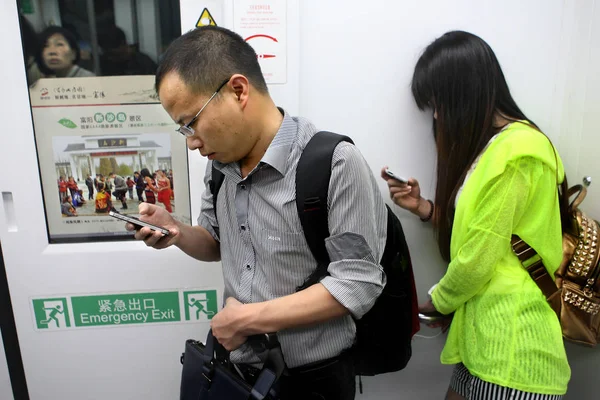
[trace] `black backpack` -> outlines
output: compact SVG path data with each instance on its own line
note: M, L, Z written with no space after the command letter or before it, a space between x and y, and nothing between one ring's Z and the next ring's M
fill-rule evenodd
M411 341L413 336L419 329L418 311L416 290L409 251L400 221L387 205L387 239L381 263L387 277L387 284L373 307L359 320L355 320L357 332L356 341L352 349L352 355L357 375L369 376L401 370L407 365L412 353ZM305 238L318 264L316 269L297 290L302 290L320 281L327 274L327 268L330 261L325 245L325 239L329 237L327 207L327 199L333 153L337 145L343 141L354 143L348 137L324 131L315 134L310 140L303 151L298 164L296 175L296 203ZM209 187L213 196L214 209L216 210L217 196L225 176L213 166Z

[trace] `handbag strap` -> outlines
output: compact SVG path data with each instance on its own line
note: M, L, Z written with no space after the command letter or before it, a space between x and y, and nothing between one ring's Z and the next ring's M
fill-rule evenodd
M286 367L280 343L275 333L268 333L260 335L255 335L248 337L248 342L255 352L264 363L263 367L252 389L251 394L254 399L259 400L263 400L269 393L272 387L286 371Z
M256 351L260 349L264 349L265 358L263 367L251 391L252 399L259 400L264 400L269 394L273 386L280 378L284 374L286 367L280 344L275 333L269 333L262 335L254 335L249 337L248 341L252 348ZM205 367L209 368L215 358L221 360L228 358L228 352L214 337L211 329L208 333L207 340L205 346L206 351L203 359Z
M585 185L578 184L568 189L567 194L567 199L569 199L576 194L576 196L569 204L569 212L572 213L582 203L585 198L587 193L587 189Z
M513 251L520 261L522 265L527 271L534 281L539 287L546 298L550 298L558 289L553 278L550 275L545 267L541 258L537 252L517 235L512 235L511 244Z
M251 336L249 340L256 352L257 343L262 344L266 351L266 358L262 369L251 391L252 397L257 400L262 400L267 397L273 386L285 372L286 368L281 347L276 335L273 332L268 334Z

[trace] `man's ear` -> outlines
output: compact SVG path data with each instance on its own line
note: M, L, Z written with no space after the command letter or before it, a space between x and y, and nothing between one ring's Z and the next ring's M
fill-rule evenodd
M239 74L235 74L230 78L229 84L237 98L237 100L243 108L246 105L250 91L250 84L247 78L243 75Z

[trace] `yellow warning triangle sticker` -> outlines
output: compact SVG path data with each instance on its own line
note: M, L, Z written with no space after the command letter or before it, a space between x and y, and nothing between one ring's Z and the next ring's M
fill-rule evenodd
M212 16L207 8L204 8L196 24L196 27L209 26L215 26L217 25Z

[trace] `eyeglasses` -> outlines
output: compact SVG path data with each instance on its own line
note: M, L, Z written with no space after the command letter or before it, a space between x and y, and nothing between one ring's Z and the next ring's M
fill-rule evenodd
M228 78L222 83L198 112L188 123L184 125L175 130L177 131L186 137L190 137L194 135L196 130L192 127L198 118L200 114L225 85L228 83L231 78Z

